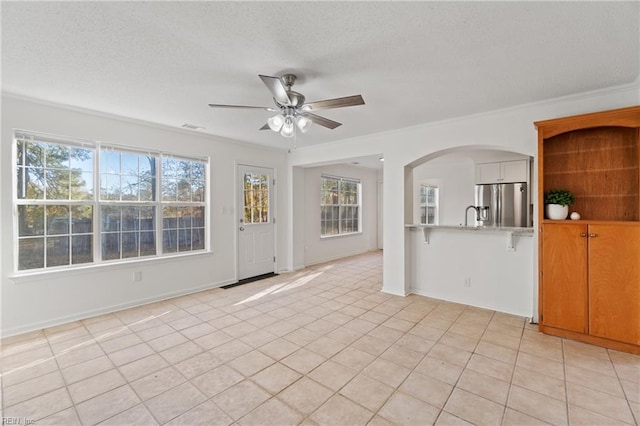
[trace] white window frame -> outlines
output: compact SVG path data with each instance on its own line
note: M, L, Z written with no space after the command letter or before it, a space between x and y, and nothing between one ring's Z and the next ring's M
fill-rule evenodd
M321 175L320 189L321 193L320 202L320 209L322 213L322 207L338 207L338 234L322 234L322 217L320 217L320 238L323 239L358 234L362 233L362 185L360 179L327 175ZM341 217L343 207L358 207L358 229L355 231L347 231L343 232ZM322 193L323 183L324 179L338 180L338 204L325 204L323 201L324 198ZM340 200L340 195L342 191L341 187L343 182L349 182L357 185L357 204L342 204Z
M429 184L420 184L420 224L439 225L439 188L437 185ZM427 212L429 208L434 208L434 219L432 223L428 221L428 216ZM429 203L429 194L430 190L434 192L434 201Z
M24 276L61 271L68 271L103 265L120 264L170 257L210 253L210 223L209 219L210 207L210 161L208 157L189 157L158 151L151 151L109 143L104 143L71 137L54 135L33 131L14 129L12 145L12 187L14 259L13 276ZM92 231L93 262L46 267L46 238L44 250L44 267L19 270L19 226L18 209L19 205L41 205L45 207L49 205L91 205L93 210ZM93 198L88 200L18 199L17 177L18 167L16 160L18 141L28 139L74 147L89 149L93 150ZM153 206L155 210L155 238L156 254L152 255L106 260L102 260L102 207L109 205L128 206ZM130 153L140 155L154 155L157 159L155 197L155 201L101 200L100 195L101 153L103 149L115 150L121 153ZM202 249L164 253L163 248L164 221L162 208L167 205L184 205L204 207L204 245ZM162 158L174 158L204 164L204 200L197 202L167 202L162 200ZM119 234L122 241L122 227ZM70 257L72 248L70 245L69 249Z

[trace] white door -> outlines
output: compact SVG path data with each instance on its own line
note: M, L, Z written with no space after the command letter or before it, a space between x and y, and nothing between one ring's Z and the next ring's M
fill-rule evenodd
M273 177L273 170L267 168L239 165L238 170L239 187L238 230L238 279L240 280L268 273L273 273L275 264L274 249L274 220L272 207Z

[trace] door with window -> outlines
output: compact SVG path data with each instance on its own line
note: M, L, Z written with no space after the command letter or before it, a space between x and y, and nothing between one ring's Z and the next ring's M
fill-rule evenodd
M238 245L239 249L238 258L238 280L274 272L275 261L274 250L274 221L272 204L273 182L273 169L243 165L239 165L238 169L239 189Z

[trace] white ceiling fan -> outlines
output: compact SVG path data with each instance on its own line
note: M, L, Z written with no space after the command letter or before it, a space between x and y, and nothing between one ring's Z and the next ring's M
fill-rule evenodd
M356 95L313 102L305 103L305 96L291 89L297 77L293 74L285 74L281 77L258 75L274 98L275 107L244 106L238 105L208 104L213 108L263 109L272 112L279 112L267 120L267 124L261 127L260 130L270 129L276 132L280 132L283 137L292 137L295 133L294 123L304 134L313 123L331 129L336 128L342 124L313 113L320 110L360 105L365 103L361 95Z

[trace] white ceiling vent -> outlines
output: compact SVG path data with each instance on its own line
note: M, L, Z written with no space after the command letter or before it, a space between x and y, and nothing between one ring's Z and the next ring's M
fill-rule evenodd
M180 127L192 130L202 130L206 129L204 127L189 123L185 123Z

